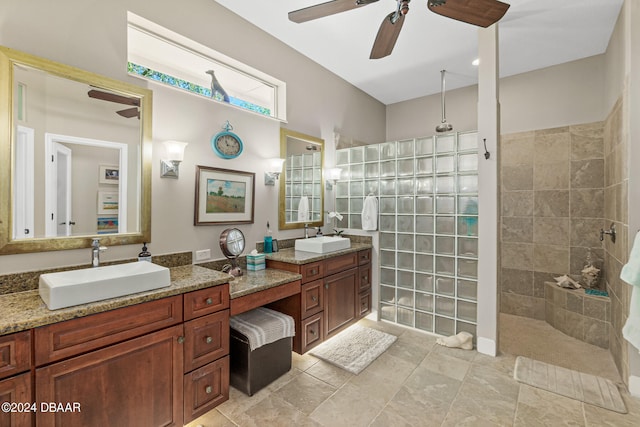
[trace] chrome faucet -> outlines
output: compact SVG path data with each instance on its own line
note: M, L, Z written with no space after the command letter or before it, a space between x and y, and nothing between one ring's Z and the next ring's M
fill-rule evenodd
M309 234L308 233L309 229L309 225L310 224L306 223L304 225L304 237L305 239L309 238Z
M100 264L100 252L106 251L108 247L102 246L100 246L100 240L99 238L96 238L92 239L92 267L98 267Z

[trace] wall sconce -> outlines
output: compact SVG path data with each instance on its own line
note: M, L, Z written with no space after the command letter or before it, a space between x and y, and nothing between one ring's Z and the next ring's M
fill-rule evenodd
M279 175L281 174L283 165L286 159L280 158L272 158L268 160L267 170L264 176L266 186L275 186L275 181L279 179Z
M166 154L166 158L161 160L161 178L169 178L178 179L179 175L179 164L183 161L184 155L184 150L189 143L177 141L165 141L164 143Z
M326 169L325 170L325 174L326 178L325 187L326 190L332 190L334 185L335 185L336 181L340 179L342 170L341 168L328 168Z

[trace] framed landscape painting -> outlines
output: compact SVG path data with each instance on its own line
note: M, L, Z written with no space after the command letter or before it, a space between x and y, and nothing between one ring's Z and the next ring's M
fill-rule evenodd
M196 170L196 185L194 225L208 225L238 223L254 223L254 196L255 174L251 172L245 172L197 165Z

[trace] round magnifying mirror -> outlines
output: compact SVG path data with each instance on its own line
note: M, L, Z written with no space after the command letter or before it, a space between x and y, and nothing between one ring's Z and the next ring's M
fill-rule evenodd
M242 275L241 269L237 265L236 258L244 252L245 244L245 239L243 234L238 228L231 228L223 231L220 236L219 242L221 250L226 257L231 260L231 270L227 271L234 276L238 276Z

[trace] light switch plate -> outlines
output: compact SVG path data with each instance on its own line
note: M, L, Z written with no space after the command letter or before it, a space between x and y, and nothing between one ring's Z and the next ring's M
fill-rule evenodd
M211 255L211 250L209 249L204 249L206 250L202 250L196 251L195 255L196 261L200 261L210 259Z

